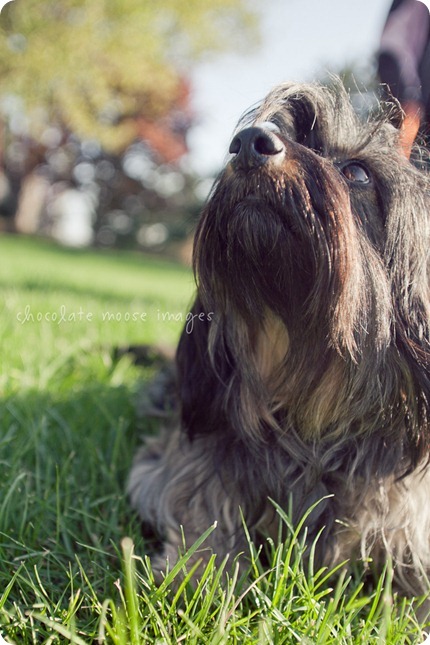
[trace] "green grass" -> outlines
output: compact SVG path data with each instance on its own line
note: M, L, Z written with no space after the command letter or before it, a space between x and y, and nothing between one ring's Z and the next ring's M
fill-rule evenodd
M142 381L148 374L125 358L113 360L112 348L133 343L155 343L174 346L181 329L180 317L188 311L193 289L192 275L185 268L133 254L66 250L45 242L13 237L0 237L0 287L2 291L0 325L1 358L0 369L0 634L11 644L95 643L140 644L315 644L422 643L412 604L392 594L390 566L375 586L365 586L360 573L330 572L302 565L303 542L280 508L280 520L290 528L287 541L269 545L265 566L250 544L251 570L245 578L225 563L209 563L196 590L187 584L186 555L159 588L154 583L138 520L130 510L124 491L132 456L144 433L156 430L135 414L135 399ZM108 311L116 320L102 319ZM167 311L178 320L165 320Z

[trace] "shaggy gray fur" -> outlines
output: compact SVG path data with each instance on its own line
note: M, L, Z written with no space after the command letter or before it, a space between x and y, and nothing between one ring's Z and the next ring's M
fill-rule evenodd
M330 565L345 559L371 558L382 566L389 552L393 558L398 587L413 595L427 589L426 575L430 571L429 364L429 186L427 176L403 157L398 143L399 111L385 109L364 124L355 116L347 95L338 83L332 86L285 84L274 89L260 106L243 117L231 146L232 156L218 179L202 214L195 238L194 260L197 288L194 326L183 331L177 354L178 419L157 438L148 440L137 456L129 480L129 493L143 520L157 529L163 540L163 551L154 560L155 569L174 564L183 545L181 526L188 547L216 520L217 526L199 557L236 555L245 548L241 511L254 540L269 535L277 539L278 524L270 498L286 508L292 496L295 521L316 501L330 494L310 515L306 526L310 543L325 526L317 546L319 562Z

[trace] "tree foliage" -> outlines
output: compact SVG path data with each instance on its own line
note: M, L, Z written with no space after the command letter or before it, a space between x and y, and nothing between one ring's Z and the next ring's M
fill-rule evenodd
M135 133L134 117L143 113L148 120L155 120L173 108L181 90L180 79L186 76L189 65L207 53L226 48L249 46L250 39L255 35L252 4L245 0L16 0L6 5L0 16L0 62L1 94L10 93L20 96L39 118L52 119L53 115L81 137L96 137L109 148L127 143ZM34 128L38 119L33 118Z

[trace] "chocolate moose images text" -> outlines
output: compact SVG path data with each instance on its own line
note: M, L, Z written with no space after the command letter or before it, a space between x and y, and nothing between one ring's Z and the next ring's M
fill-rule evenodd
M133 310L127 311L119 311L105 310L97 313L80 307L77 309L68 309L65 305L61 305L57 310L33 310L31 306L27 304L24 308L18 311L16 315L16 319L20 325L35 323L47 323L59 325L70 323L90 323L100 319L103 322L116 322L145 323L151 319L161 323L169 322L167 323L175 322L185 324L185 333L191 333L196 323L212 322L214 318L214 312L203 313L195 314L191 312L175 312L158 310L149 312Z

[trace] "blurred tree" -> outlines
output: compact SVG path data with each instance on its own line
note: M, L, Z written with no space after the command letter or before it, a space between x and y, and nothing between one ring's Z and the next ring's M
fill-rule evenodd
M187 151L186 135L193 118L190 107L190 68L200 58L211 52L247 47L256 36L255 9L259 0L15 0L5 6L0 15L0 115L0 227L28 233L42 233L75 245L90 243L162 249L167 241L184 238L190 231L190 219L197 208L196 180L179 162Z
M228 48L240 48L249 43L254 31L254 15L247 0L70 0L16 0L5 6L0 17L0 63L1 93L20 96L31 111L32 129L46 127L46 122L52 122L53 116L81 138L95 138L107 149L122 149L140 133L168 113L182 100L188 65L208 52ZM144 122L138 120L144 114Z

